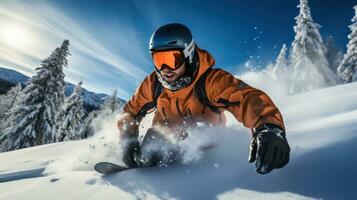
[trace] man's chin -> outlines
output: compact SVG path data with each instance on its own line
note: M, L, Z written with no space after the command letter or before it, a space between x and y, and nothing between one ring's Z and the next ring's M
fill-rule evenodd
M166 83L170 84L175 82L175 80L165 80Z
M165 79L164 77L165 82L170 83L172 83L176 81L178 79L176 77L170 78L165 77Z

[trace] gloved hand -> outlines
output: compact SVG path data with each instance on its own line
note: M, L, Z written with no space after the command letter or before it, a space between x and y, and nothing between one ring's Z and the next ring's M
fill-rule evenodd
M173 163L178 160L179 156L179 145L172 140L169 139L168 135L163 134L162 132L154 128L149 128L143 140L141 145L142 155L141 159L142 165L147 166L152 166L156 165L161 166L165 166Z
M264 124L257 128L254 134L250 145L249 162L255 162L256 171L261 174L265 174L277 168L281 168L286 165L289 161L290 153L290 148L286 138L284 130L278 126L271 124Z
M140 164L141 164L139 160L141 152L140 145L139 141L138 141L137 137L128 137L126 138L125 138L121 141L123 150L123 162L128 166L126 167L132 168L140 166Z
M138 124L137 126L138 121L129 113L123 113L118 120L117 125L120 132L120 141L123 151L123 160L125 164L129 167L136 167L140 165L139 159L141 153L140 148L140 144L137 138L138 138Z

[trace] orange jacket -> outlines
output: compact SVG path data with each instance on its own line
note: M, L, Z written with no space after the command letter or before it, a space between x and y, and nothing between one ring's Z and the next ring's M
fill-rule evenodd
M252 131L259 126L265 123L269 123L277 125L284 128L283 118L281 114L270 98L262 91L252 87L225 71L220 69L214 69L208 74L205 82L206 92L208 98L213 106L218 107L220 112L215 112L200 102L198 98L194 95L193 88L198 79L204 72L215 64L215 60L207 51L197 48L199 58L199 66L196 78L190 85L182 89L175 91L171 91L165 87L157 100L157 108L154 114L153 125L163 125L172 128L183 125L193 125L198 122L204 122L216 126L225 124L225 117L223 113L226 110L232 113L238 121L243 123L244 126L250 128ZM133 123L135 117L146 103L154 101L153 87L156 73L154 72L147 76L137 89L135 93L125 106L123 111L127 113L127 116L118 121L119 128L123 128L124 122L127 126L130 121L130 130L137 130L140 119Z

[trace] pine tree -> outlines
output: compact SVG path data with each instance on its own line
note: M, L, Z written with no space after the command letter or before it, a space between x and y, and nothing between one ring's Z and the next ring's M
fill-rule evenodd
M113 94L105 99L105 100L100 110L103 112L109 113L110 114L116 112L114 111L119 111L120 107L120 102L118 98L117 97L117 90L114 90Z
M287 49L286 44L283 44L283 45L277 58L273 69L273 72L275 75L284 74L287 72L288 68L288 62L286 58L287 54Z
M83 138L87 138L95 134L96 128L94 122L95 122L99 119L97 119L99 111L97 110L95 110L91 112L84 118L84 121L78 132L81 137Z
M15 103L19 98L19 94L20 94L22 88L21 83L20 83L13 87L9 90L7 92L5 95L0 95L0 100L1 98L0 105L0 115L2 119L3 117L3 115L13 107Z
M21 83L20 83L13 87L9 90L7 92L5 95L0 95L0 136L6 126L5 124L6 120L9 116L9 111L15 104L20 98L20 93L22 88Z
M341 50L336 46L334 38L331 36L330 36L326 38L324 44L326 48L326 53L325 55L329 64L329 68L335 73L337 73L337 69L338 67L341 63L343 58L343 54Z
M357 72L357 66L356 68L357 62L357 6L354 6L355 11L355 15L352 19L351 21L353 22L349 27L351 31L352 32L348 35L349 41L349 42L347 46L347 52L344 56L342 62L338 68L338 74L340 78L345 83L349 83L353 81L353 79L357 79L356 70Z
M2 151L6 151L23 148L31 146L55 142L56 138L55 134L56 126L56 122L55 120L64 100L64 88L65 84L64 79L63 67L67 66L67 57L69 54L69 41L65 40L60 47L56 48L49 57L42 61L41 66L42 67L36 68L37 73L32 78L27 86L21 91L21 100L16 103L10 110L11 116L8 121L6 130L0 138L0 142Z
M329 69L327 60L325 56L326 48L323 44L323 41L319 32L320 25L313 22L311 15L310 9L308 4L308 0L300 0L300 5L297 7L300 8L300 12L296 18L296 25L294 26L295 38L292 44L292 56L293 72L292 76L294 79L291 87L290 92L294 93L308 91L332 85L337 83L336 75Z
M81 90L82 81L80 81L76 87L72 95L67 98L57 119L58 125L58 136L57 141L72 140L76 140L84 138L80 133L79 130L80 130L84 120L85 112L83 107L82 88Z
M120 112L122 107L123 107L124 102L120 101L120 100L117 96L117 90L114 90L113 94L105 99L102 105L99 110L97 110L93 111L86 116L82 127L79 131L83 138L84 137L88 137L92 136L96 132L100 130L101 129L102 121L109 117L113 117L110 115L116 114L116 112Z

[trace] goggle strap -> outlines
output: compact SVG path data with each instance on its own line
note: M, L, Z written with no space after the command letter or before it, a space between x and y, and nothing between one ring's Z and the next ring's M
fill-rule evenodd
M186 42L185 45L185 49L183 50L184 56L185 58L189 57L189 60L191 64L193 57L194 45L194 41L193 38L189 45L188 46Z

